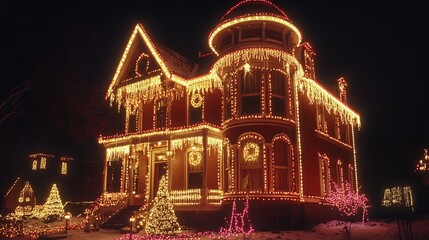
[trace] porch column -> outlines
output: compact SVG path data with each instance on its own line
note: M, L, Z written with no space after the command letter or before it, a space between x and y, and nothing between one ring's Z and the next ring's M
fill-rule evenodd
M134 200L133 196L133 192L134 176L134 156L130 156L128 157L129 161L129 165L128 168L129 174L128 173L129 178L128 181L128 189L129 201L129 205L133 205Z
M203 182L201 191L202 199L202 204L203 206L208 205L207 192L208 194L207 185L207 134L208 130L207 129L203 129L202 132L203 137L202 141L203 145L203 167L202 165L203 171Z
M104 162L103 177L103 189L102 193L105 193L107 189L107 176L108 172L107 174L108 168L108 162L107 155Z

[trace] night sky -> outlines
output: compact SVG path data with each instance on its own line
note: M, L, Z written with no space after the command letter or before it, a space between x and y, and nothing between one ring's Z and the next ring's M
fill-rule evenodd
M15 102L10 102L1 108L0 119L15 109L17 113L0 123L1 148L0 193L4 194L17 176L21 176L23 170L30 167L28 154L40 152L75 158L75 166L83 167L88 162L102 162L103 150L97 143L97 136L110 134L118 131L114 124L118 117L103 99L135 24L142 23L153 40L160 43L190 59L195 59L199 52L209 52L207 40L210 32L217 24L224 13L238 2L213 0L201 1L145 1L67 1L33 1L29 3L10 1L2 4L1 27L1 40L2 78L0 82L1 100L7 98L14 87L25 90ZM384 186L406 184L421 188L414 171L415 164L423 156L423 149L429 146L428 99L428 46L425 32L429 27L422 1L357 1L318 1L314 3L307 1L273 0L288 16L301 31L304 41L310 42L317 54L315 61L317 79L325 87L336 94L336 80L342 75L348 82L348 104L361 115L362 127L356 134L359 175L362 191L368 194L373 205L377 205Z

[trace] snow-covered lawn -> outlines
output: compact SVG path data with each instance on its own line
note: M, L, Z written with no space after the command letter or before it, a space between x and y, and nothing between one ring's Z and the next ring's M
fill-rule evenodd
M248 239L262 239L267 240L271 239L294 240L315 240L339 240L343 239L342 231L343 223L339 221L331 221L326 223L320 224L308 230L294 231L268 232L254 232ZM366 222L362 225L360 222L352 223L351 234L351 239L354 240L398 240L399 238L397 224L395 220L375 220ZM101 230L87 233L82 230L69 230L67 234L69 239L80 240L86 239L109 240L115 240L120 238L129 239L129 237L119 233L119 230L111 230L99 229ZM429 240L429 217L425 217L427 218L412 220L413 240ZM142 237L143 233L133 234L133 239L138 239L138 236ZM54 224L58 227L64 224L64 221ZM33 222L31 225L44 228L46 226L41 226ZM244 239L243 236L237 236L236 239ZM77 223L79 219L73 219L73 223ZM199 239L213 239L209 237L203 237Z

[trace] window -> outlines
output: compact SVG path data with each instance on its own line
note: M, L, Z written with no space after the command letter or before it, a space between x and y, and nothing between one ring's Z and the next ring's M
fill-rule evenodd
M158 100L156 106L155 104L156 109L155 122L155 128L165 128L166 126L166 113L167 108L163 100Z
M223 188L224 192L230 192L233 190L232 179L232 157L231 146L229 142L230 141L226 141L224 145L224 151L223 149L224 159L224 175L223 180L224 186Z
M67 162L61 162L61 174L66 175L67 173Z
M327 123L325 117L325 110L323 105L317 105L317 129L322 132L327 133L328 133L328 128Z
M265 36L267 39L279 41L281 44L283 41L283 33L280 31L278 31L270 29L266 28L268 29L265 29Z
M240 87L241 97L241 115L246 115L261 114L261 83L262 79L261 70L257 69L252 69L247 72L243 70L239 72L238 76L239 76Z
M351 136L351 129L350 129L351 127L346 121L344 125L343 123L342 129L343 128L345 143L350 144L352 143Z
M222 51L226 49L228 47L232 45L233 41L233 36L231 32L230 32L221 40L220 45L220 50Z
M203 184L203 154L201 150L192 150L187 153L188 165L188 189L202 188Z
M32 165L32 170L37 170L37 160L33 160Z
M190 96L189 117L189 124L194 124L202 122L202 109L204 101L204 97L199 93L195 93Z
M355 180L354 169L350 163L348 166L348 181L350 185L351 185L354 190L355 188Z
M337 167L336 165L337 169L336 170L337 180L336 182L338 186L343 187L344 182L343 181L344 177L344 173L341 160L337 160Z
M232 88L231 84L230 79L227 79L225 82L224 95L224 120L227 120L231 118L232 114L232 107L231 86Z
M286 99L285 95L286 95L285 89L286 81L286 76L280 72L274 71L272 72L271 73L271 109L272 115L277 116L285 116L285 109L286 103L285 99Z
M291 183L289 175L290 161L290 148L289 143L282 139L276 139L273 144L273 172L274 176L273 183L273 187L275 191L290 191L290 183Z
M46 158L45 157L41 157L40 164L40 169L46 169Z
M137 115L133 114L131 114L129 115L128 124L128 132L130 133L137 132Z
M329 159L326 154L323 154L323 155L319 153L318 156L319 157L320 169L321 177L320 175L321 183L321 196L326 196L329 192L331 188L331 184L330 182L331 178L330 177L330 166Z
M241 39L244 40L249 40L253 39L258 40L256 39L261 39L262 35L262 31L261 28L250 28L248 29L243 29L241 33Z
M240 190L242 191L263 190L263 180L262 161L263 153L262 142L256 139L250 140L245 140L240 143L240 150L241 156L240 165L241 169L240 176Z
M338 116L335 116L335 134L337 139L341 140L341 131L340 124L340 120Z

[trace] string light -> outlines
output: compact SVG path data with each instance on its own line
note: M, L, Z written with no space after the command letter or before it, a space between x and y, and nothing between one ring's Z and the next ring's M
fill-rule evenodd
M189 156L188 161L191 166L196 166L200 165L200 164L202 160L202 153L198 151L191 151L189 154Z
M243 157L245 161L252 162L257 161L259 157L259 145L253 142L248 142L244 145L243 150Z
M419 160L416 166L416 171L420 172L424 172L429 171L429 159L428 150L426 149L424 149L424 154L423 159Z
M192 107L197 108L201 107L203 103L204 100L201 94L199 93L194 93L191 98L191 103Z
M59 193L58 189L56 185L57 184L53 184L49 195L46 201L40 214L42 219L43 218L47 220L52 218L55 219L59 219L63 217L65 213L64 209Z
M316 103L316 104L324 106L326 110L330 113L332 112L336 113L340 117L341 121L346 122L352 126L356 126L360 128L361 124L360 120L360 116L339 100L333 96L326 90L314 81L310 79L304 77L302 78L298 78L298 83L299 89L301 93L306 95L309 100L311 104Z
M295 46L299 45L301 41L301 34L299 30L291 23L285 19L275 16L271 16L268 14L262 14L258 15L247 15L241 16L237 18L229 20L220 24L210 33L209 38L209 46L216 55L220 55L215 48L213 43L216 36L225 29L227 29L236 25L254 21L258 21L271 22L277 23L287 27L295 33L296 39L297 37Z
M384 190L384 193L382 202L382 206L387 207L405 208L409 208L414 211L413 204L414 206L411 187L407 186L404 187L398 187L388 188Z
M145 228L145 232L149 234L153 234L157 235L161 234L165 234L169 235L179 233L181 229L174 211L173 206L170 201L170 198L168 190L168 181L166 177L162 175L159 185L158 191L154 200L153 207L150 209L148 218L146 222Z
M333 186L333 190L331 190L326 198L327 203L335 207L339 210L341 214L345 214L347 216L352 216L357 215L358 209L362 209L362 223L363 223L367 214L367 209L369 208L368 204L368 200L364 194L359 194L358 191L354 191L354 190L350 184L351 183L345 182L344 187L339 186L334 182L332 182Z

